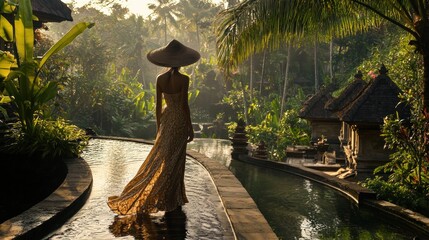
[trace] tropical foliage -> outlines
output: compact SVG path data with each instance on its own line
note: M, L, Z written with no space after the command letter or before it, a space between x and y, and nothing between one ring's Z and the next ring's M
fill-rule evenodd
M286 110L281 119L277 118L276 115L267 114L265 119L260 124L254 125L249 125L246 129L249 137L249 141L255 145L259 144L261 142L265 143L271 159L280 161L284 161L286 158L286 150L288 146L299 145L308 145L310 141L309 126L305 120L299 118L296 109Z
M374 75L374 70L382 63L388 66L390 75L404 91L403 100L411 108L411 118L408 122L393 116L386 118L383 128L383 135L386 141L386 148L393 150L392 161L378 169L378 174L382 171L388 174L388 179L376 178L366 182L367 186L374 188L383 198L410 206L416 206L416 202L409 201L412 195L416 199L427 199L428 179L427 169L429 150L427 124L427 111L429 104L429 36L429 2L422 0L398 1L350 0L344 1L331 0L327 1L314 1L298 0L294 1L272 0L246 0L233 7L222 11L218 19L216 28L219 65L230 75L243 66L257 53L270 49L277 49L290 44L296 48L306 42L315 42L314 56L317 56L318 42L334 42L340 47L346 45L345 51L350 50L350 40L356 41L363 30L371 30L371 35L381 37L382 41L371 41L367 34L365 39L368 43L362 50L372 46L371 54L366 56L354 51L344 53L341 47L338 52L346 57L340 64L353 71L359 69ZM345 64L364 60L358 67ZM403 34L393 30L391 26L399 27ZM330 83L337 83L335 77L331 74ZM337 73L337 76L344 76L345 71ZM383 37L377 34L385 30ZM314 63L316 76L318 66ZM315 89L319 86L315 78ZM285 78L284 87L289 79Z
M384 41L378 44L369 58L362 62L359 68L372 75L379 62L383 62L389 66L389 76L404 90L400 97L403 102L409 106L411 111L410 118L405 120L400 118L396 115L386 117L382 129L382 135L385 139L385 147L393 152L388 163L376 169L375 174L387 177L376 176L363 182L364 186L370 188L375 191L380 199L384 199L421 212L428 212L426 205L426 196L428 193L429 185L427 170L429 162L427 151L427 147L428 118L427 114L423 109L423 105L421 99L422 91L421 87L422 75L423 75L420 56L407 50L407 48L410 37L404 34L398 34L393 31L393 34L389 34L385 35Z
M176 16L178 16L177 5L174 0L158 0L156 4L149 4L148 7L153 11L152 15L154 16L154 21L158 22L162 22L163 26L164 40L164 45L167 44L167 36L168 22L176 27L177 27Z
M332 37L340 37L358 32L380 24L380 20L384 20L397 26L413 37L409 44L414 46L416 51L423 56L424 68L424 106L429 107L429 48L426 44L429 40L429 2L422 0L398 1L355 0L339 1L335 0L325 1L312 1L298 0L294 1L272 0L246 0L239 4L222 12L218 20L217 37L219 64L226 69L236 66L255 52L260 51L267 47L278 48L282 42L286 41L295 43L304 38L315 36L319 39L332 39Z
M60 90L58 95L55 99L55 106L52 113L70 120L75 124L83 128L91 128L99 134L136 137L151 139L155 136L153 125L155 91L154 87L156 77L163 69L157 67L146 60L146 54L149 50L163 45L164 32L162 22L155 19L159 17L155 11L146 19L131 14L119 4L110 4L111 13L107 14L88 6L74 9L74 21L97 22L96 26L78 38L67 48L47 65L43 74L55 78L59 82ZM217 100L209 101L212 97L198 98L200 90L207 91L209 96L214 89L208 85L216 88L215 92L221 93L223 86L215 82L217 73L213 56L214 46L214 39L210 33L212 19L216 13L216 8L210 1L190 1L172 5L176 14L170 20L179 24L167 24L167 39L176 38L195 48L200 43L203 57L199 64L183 69L184 72L191 76L191 87L189 95L189 101L192 109L193 119L200 120L202 116L208 116L206 110L212 108L200 105L208 101L208 105L215 105ZM72 24L68 22L58 24L52 24L49 31L42 31L42 37L38 42L39 49L48 44ZM189 14L190 8L196 9L200 12L207 11L205 16L195 16L191 18ZM214 73L214 77L210 81L206 81L208 72ZM154 3L158 8L161 3L165 5L169 1L159 1ZM204 118L209 122L214 118Z
M87 137L85 131L69 123L63 119L51 120L45 120L41 118L36 118L31 135L29 133L22 130L21 122L17 122L8 135L9 143L1 148L2 152L16 156L23 156L26 161L32 160L36 162L39 161L50 162L68 158L76 157L80 155L87 143ZM30 158L26 156L32 156Z
M106 14L94 8L87 6L74 9L74 21L98 22L96 26L81 36L47 65L43 74L56 79L60 85L60 91L55 101L55 107L53 114L69 119L80 127L93 129L99 134L154 138L154 133L150 127L153 123L153 93L151 86L155 84L156 75L163 70L146 61L146 54L149 50L163 45L163 21L155 21L157 16L154 12L146 19L131 14L118 4L111 4L111 14ZM201 51L202 59L198 64L183 69L191 78L191 111L193 121L206 123L215 121L234 122L243 113L249 116L250 124L259 124L264 113L258 110L258 106L270 102L274 99L272 93L278 96L282 96L285 76L286 54L284 50L270 51L254 56L252 69L249 65L243 66L235 79L225 78L218 69L215 54L215 39L212 32L216 15L220 8L209 1L190 1L178 1L174 8L176 14L174 19L179 24L167 24L167 39L176 38ZM302 88L304 95L314 90L310 80L313 75L309 61L311 53L305 44L292 50L291 58L296 60L292 61L285 101L289 101L297 88ZM55 38L72 24L66 22L59 24L52 24L49 31L43 32L43 36ZM246 102L259 102L248 106L254 109L249 112L244 111L243 101L234 106L222 101L223 98L241 98L242 93L247 96ZM38 41L38 48L49 44L49 39L45 37ZM255 83L251 88L249 81L251 71ZM128 80L119 80L123 72ZM326 50L326 45L320 45L321 52ZM225 113L218 120L219 112ZM121 89L128 91L126 95ZM280 120L280 112L276 114ZM153 3L158 6L160 2Z
M429 194L429 177L427 173L429 165L429 157L427 152L428 144L427 140L429 133L429 112L423 111L420 113L414 113L411 119L411 126L397 117L390 117L386 118L383 128L383 135L385 138L387 147L395 151L391 156L391 161L376 170L390 173L388 181L400 183L423 194Z
M38 143L35 139L41 131L37 129L40 116L42 115L47 103L56 96L58 84L54 81L50 81L42 82L40 75L42 68L52 55L58 52L72 41L77 36L86 29L92 26L92 24L83 22L76 25L45 53L41 59L39 60L34 57L34 38L33 19L31 1L26 1L22 0L16 4L3 1L1 3L2 38L13 42L15 51L13 55L3 52L1 60L3 81L6 94L1 96L1 102L5 103L9 102L15 107L19 123L20 132L19 137L13 139L25 144L33 143ZM12 14L14 17L14 25L6 24L7 20L3 14ZM10 150L10 146L16 144L13 142L2 150ZM32 154L36 144L30 152L20 151L24 154ZM52 152L41 152L43 158ZM70 152L75 152L71 148Z
M238 63L242 62L256 52L260 52L266 48L275 49L282 47L285 42L298 46L302 43L304 38L311 41L316 38L327 41L335 37L345 36L359 31L366 30L377 23L376 19L371 15L365 17L363 21L357 21L361 18L359 10L353 10L346 1L293 1L271 0L265 1L251 0L247 0L231 8L229 8L220 13L216 27L219 64L223 68L228 69L236 67Z
M303 145L309 144L309 125L305 120L298 117L298 112L305 98L302 88L296 88L296 94L288 99L285 113L280 114L280 95L273 93L265 97L260 96L257 94L251 100L246 90L235 90L231 91L224 97L223 102L231 106L232 110L236 112L237 119L244 119L247 124L246 131L249 138L249 142L254 145L264 142L266 146L271 159L276 160L283 160L286 156L286 150L287 146L298 144ZM232 129L235 125L231 125Z
M382 199L399 205L425 214L425 215L429 214L427 207L427 200L425 195L421 193L411 189L405 185L399 182L389 182L385 180L380 176L376 176L371 179L367 179L363 184L363 186L367 187L376 192L379 199Z

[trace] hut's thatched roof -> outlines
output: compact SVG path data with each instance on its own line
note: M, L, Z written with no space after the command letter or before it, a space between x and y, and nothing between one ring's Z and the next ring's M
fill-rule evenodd
M325 106L328 110L334 111L338 111L342 109L355 99L365 87L367 84L365 81L360 78L357 78L345 88L337 98L334 98L327 102Z
M399 97L398 96L401 91L397 85L387 76L387 70L385 71L380 71L380 75L373 80L362 90L358 96L343 109L338 112L339 117L343 121L351 123L376 124L381 124L386 116L397 112L404 117L408 115L408 109L402 104L398 105L399 101Z
M39 22L56 22L69 21L73 21L73 19L71 15L71 10L66 4L59 0L32 0L31 3L32 3L33 13L35 15L39 18Z
M323 88L319 90L319 91L304 102L303 107L300 111L299 117L306 119L313 120L339 120L338 116L329 110L325 109L325 104L329 101L333 99L328 88Z

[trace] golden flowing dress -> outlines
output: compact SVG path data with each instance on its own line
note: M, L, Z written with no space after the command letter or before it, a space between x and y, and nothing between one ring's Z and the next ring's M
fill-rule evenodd
M187 138L186 113L183 104L184 93L169 94L163 93L166 105L162 111L160 122L160 126L153 147L135 176L125 187L120 196L112 196L108 198L108 205L115 213L123 215L141 213L153 213L159 211L171 211L188 202L185 192L184 178Z

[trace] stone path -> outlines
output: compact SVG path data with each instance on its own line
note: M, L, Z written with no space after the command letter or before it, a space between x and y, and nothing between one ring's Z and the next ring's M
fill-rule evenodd
M257 207L255 203L248 193L232 173L232 172L215 160L211 159L200 153L191 150L187 150L188 155L200 162L208 171L212 177L214 183L217 188L225 208L233 227L237 239L278 239L277 237L262 214Z

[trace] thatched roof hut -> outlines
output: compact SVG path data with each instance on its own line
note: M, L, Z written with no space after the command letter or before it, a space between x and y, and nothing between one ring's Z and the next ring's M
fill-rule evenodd
M327 102L325 106L326 109L334 112L342 109L347 106L347 105L358 97L362 90L366 87L367 83L363 80L362 79L362 74L360 71L353 77L355 77L354 81L347 86L341 93L337 98L334 98Z
M382 124L384 118L388 115L398 112L403 117L409 116L409 111L404 104L399 104L400 100L398 96L401 91L397 85L388 77L386 68L383 66L380 70L380 75L366 85L364 89L360 91L359 95L345 107L338 112L338 114L341 120L349 123L358 124L366 124L370 123L375 124Z
M331 144L335 149L338 144L339 147L339 141L337 136L341 126L340 121L337 115L333 112L325 108L325 104L333 99L329 88L322 88L317 93L312 96L304 103L302 108L299 113L299 117L308 120L310 123L312 131L311 132L311 142L315 143L319 141L322 136L325 138L327 143Z
M329 88L323 88L306 100L303 104L303 106L299 113L299 117L310 120L338 120L338 116L331 111L325 108L325 104L330 101L334 99L331 94Z
M345 106L337 111L339 117L343 124L340 137L347 161L347 165L353 169L364 172L371 172L378 166L385 164L389 159L390 152L384 148L384 139L380 134L380 128L386 116L398 113L402 119L409 117L409 111L408 107L400 103L399 95L401 91L397 85L393 82L387 74L387 70L383 64L379 71L379 75L368 83L365 87L352 97L348 98L353 100L348 102Z

